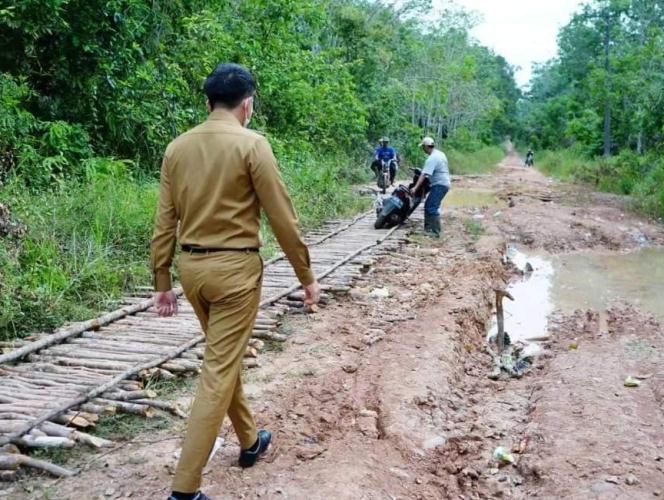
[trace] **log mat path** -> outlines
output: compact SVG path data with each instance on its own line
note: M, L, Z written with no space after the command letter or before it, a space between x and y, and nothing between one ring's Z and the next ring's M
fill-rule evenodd
M204 352L203 338L198 321L190 304L182 296L178 317L161 319L153 310L152 298L133 296L124 299L122 308L92 320L67 326L56 332L12 343L13 348L0 356L0 455L0 480L12 480L21 465L44 470L56 476L69 476L72 471L20 454L19 449L70 447L82 444L98 448L112 446L112 442L84 432L94 427L100 417L117 413L128 413L149 417L160 410L187 417L176 404L155 399L157 393L145 389L144 382L157 379L171 379L187 373L198 373ZM373 228L374 214L370 211L350 220L331 221L318 230L307 233L306 240L310 246L313 267L322 285L322 303L329 301L334 294L344 294L370 271L374 258L392 251L405 241L405 230L398 228L377 231ZM276 332L285 313L305 313L304 295L287 259L280 255L265 263L261 308L245 357L245 367L259 367L258 356L266 341L284 341L287 337Z

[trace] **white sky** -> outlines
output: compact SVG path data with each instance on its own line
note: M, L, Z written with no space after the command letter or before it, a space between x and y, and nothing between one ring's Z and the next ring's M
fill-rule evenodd
M515 73L517 82L521 87L529 82L532 72L532 62L543 62L555 56L557 51L556 39L559 28L565 25L582 2L578 0L454 0L456 4L480 13L484 20L472 31L472 35L479 40L481 44L491 48L497 53L505 57L510 64L522 68ZM434 0L434 5L443 6L451 2L445 0Z

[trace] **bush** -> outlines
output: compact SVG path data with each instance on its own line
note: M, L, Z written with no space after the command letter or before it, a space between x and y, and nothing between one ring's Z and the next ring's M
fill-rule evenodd
M155 182L135 182L129 176L121 177L96 173L92 182L71 184L46 194L30 194L19 181L12 182L4 189L3 198L7 198L15 216L28 226L28 234L18 241L0 240L0 295L2 299L2 311L0 315L0 337L8 338L18 334L51 329L66 321L74 321L88 318L105 309L126 290L137 284L146 285L150 282L147 260L158 187Z
M653 155L644 162L648 167L648 172L635 182L633 192L636 207L647 215L659 218L664 217L664 158L658 158Z
M546 174L565 181L573 181L588 184L601 191L610 192L632 196L636 208L643 213L655 217L664 217L664 161L656 154L640 156L629 150L624 150L617 155L608 159L603 158L593 159L584 158L576 151L572 150L548 151L541 152L536 159L536 166Z
M453 150L446 151L448 157L451 173L458 175L471 174L481 174L491 172L504 157L505 153L500 147L494 146L485 146L474 152L465 152Z

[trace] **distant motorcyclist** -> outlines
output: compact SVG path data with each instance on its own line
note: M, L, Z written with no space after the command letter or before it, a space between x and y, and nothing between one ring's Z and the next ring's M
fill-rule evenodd
M375 150L374 159L371 165L371 167L375 174L378 175L380 171L382 162L385 161L389 162L390 184L394 186L394 181L398 167L398 155L395 149L389 145L389 138L383 136L380 140L380 146Z
M534 152L529 147L529 149L526 156L525 162L526 166L533 166L534 164Z

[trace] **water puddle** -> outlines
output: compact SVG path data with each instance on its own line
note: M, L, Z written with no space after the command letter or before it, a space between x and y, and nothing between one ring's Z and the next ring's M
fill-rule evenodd
M659 321L664 322L664 249L650 248L631 253L620 254L612 253L577 253L554 258L555 275L551 288L551 298L556 307L565 312L570 312L576 309L594 309L603 312L615 301L624 300L655 316Z
M653 315L664 323L664 249L644 249L637 252L620 254L614 253L587 252L555 256L543 254L527 255L510 247L507 257L516 267L525 272L524 277L510 285L507 289L516 301L504 299L505 321L505 330L513 341L523 341L544 340L547 336L548 317L555 309L569 314L578 309L593 309L600 313L600 323L605 322L605 312L615 301L626 301ZM497 327L494 320L489 336L495 335Z
M457 188L453 187L443 201L444 208L460 208L475 207L490 206L494 207L502 204L501 200L497 197L495 191L486 189L472 188Z

